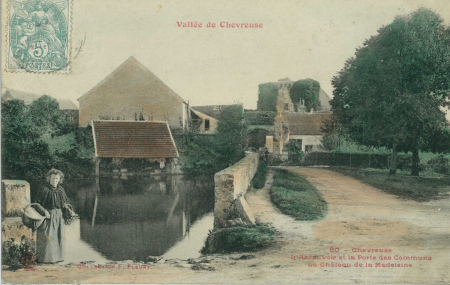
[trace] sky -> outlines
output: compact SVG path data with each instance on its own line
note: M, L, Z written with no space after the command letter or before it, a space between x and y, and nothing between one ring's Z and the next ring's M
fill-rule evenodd
M332 97L331 78L343 67L344 63L366 39L375 34L381 26L389 24L396 16L410 13L421 7L432 9L441 15L446 25L450 23L450 0L426 0L420 1L398 0L315 0L205 1L93 0L77 0L72 3L71 61L69 74L6 73L2 69L2 92L6 88L70 99L77 104L80 97L102 80L132 55L191 105L205 105L243 103L245 108L251 109L256 108L258 84L275 81L288 77L292 80L311 78L319 81L323 89ZM263 28L219 28L220 22L241 23L263 23ZM6 47L5 36L7 18L5 14L7 1L2 1L2 48ZM192 22L202 23L202 28L179 27L177 22ZM216 23L216 28L206 28L207 22ZM2 67L7 53L2 49Z

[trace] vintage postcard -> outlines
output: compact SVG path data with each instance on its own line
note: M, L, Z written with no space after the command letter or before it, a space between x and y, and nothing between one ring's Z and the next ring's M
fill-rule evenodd
M164 284L243 284L450 284L450 0L264 0L260 1L46 0L1 0L1 280L7 284Z

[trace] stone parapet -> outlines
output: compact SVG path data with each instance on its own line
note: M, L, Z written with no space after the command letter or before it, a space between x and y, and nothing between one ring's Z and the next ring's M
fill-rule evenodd
M2 216L2 228L1 237L3 241L14 239L15 242L21 242L22 237L35 240L35 233L33 233L31 229L25 226L22 221L22 217L25 207L31 203L30 194L30 186L28 182L20 180L1 180L1 186L2 194L1 198Z
M250 183L257 170L259 162L259 154L255 153L247 152L245 157L235 164L215 174L215 196L214 219L214 228L225 228L236 223L232 221L239 220L246 224L255 224L255 219L245 199L245 194L250 187Z
M20 242L23 236L24 238L36 240L35 233L29 228L24 225L21 217L7 217L9 218L5 218L2 222L2 229L1 236L2 242L9 240L14 239L15 242Z
M1 180L2 200L2 218L7 217L21 217L23 213L24 208L31 203L30 194L30 185L28 182L21 180Z

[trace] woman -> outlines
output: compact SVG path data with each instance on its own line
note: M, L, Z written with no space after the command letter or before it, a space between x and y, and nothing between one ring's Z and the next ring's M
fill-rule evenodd
M40 204L44 209L44 213L46 218L42 224L37 230L37 254L38 262L43 263L53 263L63 261L65 252L65 243L64 222L62 210L68 202L68 199L64 190L59 184L63 182L64 176L62 172L52 168L47 174L46 178L47 184L36 194L35 202Z

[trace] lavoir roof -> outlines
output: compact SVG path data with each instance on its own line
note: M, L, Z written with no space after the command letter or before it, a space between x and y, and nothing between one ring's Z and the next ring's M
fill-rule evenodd
M166 158L177 158L178 154L175 143L167 123L158 121L123 121L101 120L96 120L91 123L93 128L95 149L95 156L102 158L151 158L155 159Z

